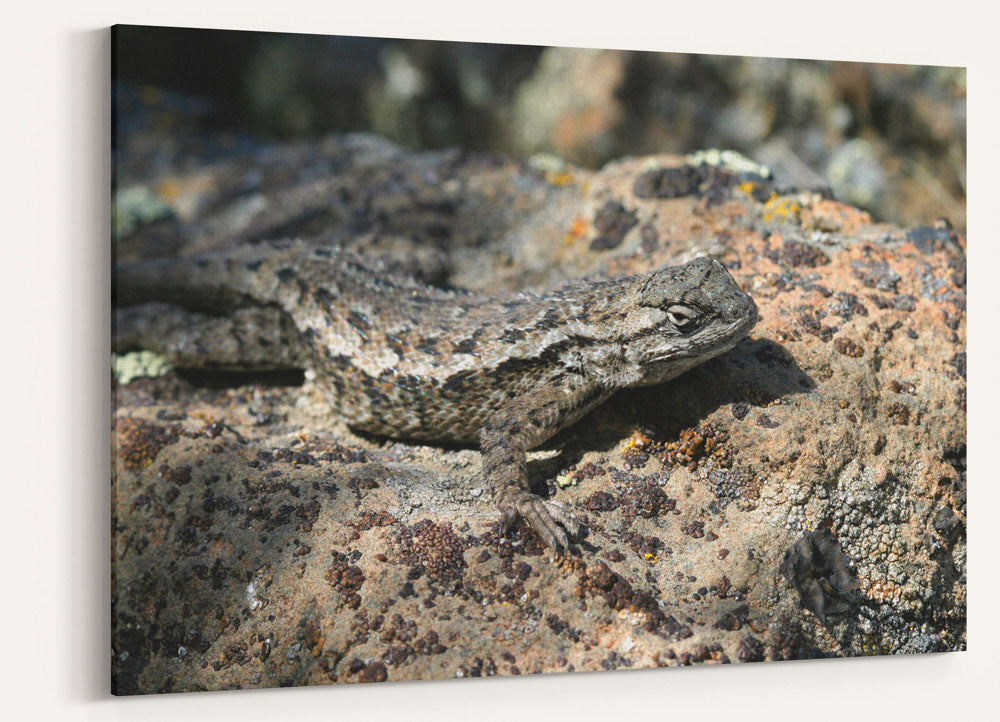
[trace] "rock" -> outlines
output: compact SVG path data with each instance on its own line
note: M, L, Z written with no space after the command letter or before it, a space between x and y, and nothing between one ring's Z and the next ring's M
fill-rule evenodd
M855 139L844 143L829 159L826 174L837 197L867 208L875 206L879 203L886 184L886 174L879 161L875 148L867 140Z
M606 158L615 141L615 132L623 121L626 112L616 94L624 80L629 53L622 51L551 47L542 52L534 72L518 88L512 109L513 121L511 125L514 150L529 153L544 149L589 164Z
M523 156L553 152L572 163L596 167L616 158L658 151L683 152L702 147L736 148L773 169L780 186L816 190L834 183L809 169L831 168L839 188L875 205L866 208L877 217L905 224L927 223L945 214L964 232L966 176L966 69L895 64L846 63L769 58L321 36L220 34L181 28L118 28L115 36L119 76L137 84L119 83L112 89L121 139L146 138L140 153L169 167L172 154L186 155L198 165L250 142L245 134L218 133L200 149L193 146L225 117L273 138L312 136L365 127L410 148L457 147ZM216 78L219 91L210 98L191 98L163 88L206 91L200 77ZM184 65L167 62L181 46L201 70L194 78ZM137 179L120 160L115 165L119 183ZM864 164L872 173L859 178L854 163Z
M848 569L848 562L833 534L825 528L819 532L807 532L786 552L780 569L786 578L799 592L802 605L811 610L825 625L828 614L844 613L851 609L850 596L856 586Z
M477 489L478 452L355 436L335 419L301 375L199 375L176 371L115 386L113 643L115 691L120 694L564 671L965 649L965 238L950 230L943 239L872 222L868 214L813 193L779 193L768 179L723 168L685 170L683 157L657 156L616 161L595 172L568 166L559 173L532 170L503 158L444 152L414 154L371 136L336 136L315 142L283 145L180 172L172 180L203 193L173 225L132 235L128 253L148 257L165 231L186 254L274 236L306 236L352 244L368 252L421 253L441 282L485 290L528 288L583 274L639 272L709 253L723 260L758 303L762 320L745 343L667 384L620 394L554 440L562 455L533 455L537 479L573 479L555 494L586 521L587 535L568 557L553 561L526 526L502 538L497 514ZM699 178L684 195L635 194L636 179L659 168ZM781 572L786 551L794 548L791 581ZM851 598L829 607L830 588ZM816 565L817 551L839 561Z

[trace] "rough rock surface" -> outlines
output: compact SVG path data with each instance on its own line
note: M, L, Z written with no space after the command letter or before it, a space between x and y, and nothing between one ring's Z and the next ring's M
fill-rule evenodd
M428 280L480 289L523 288L568 276L638 272L708 253L722 259L760 307L761 323L736 349L662 386L620 394L532 456L539 487L573 506L589 533L567 558L553 560L524 525L508 538L498 536L498 515L477 487L478 451L432 447L353 435L323 406L301 374L244 376L171 373L115 386L113 494L113 680L118 694L552 672L956 650L965 649L965 240L947 227L904 229L875 223L864 213L813 193L779 194L766 178L664 156L622 160L597 171L527 167L502 158L456 153L411 154L368 136L343 136L279 147L210 165L150 173L144 183L171 212L152 214L116 245L119 257L193 253L269 237L304 236L415 255Z

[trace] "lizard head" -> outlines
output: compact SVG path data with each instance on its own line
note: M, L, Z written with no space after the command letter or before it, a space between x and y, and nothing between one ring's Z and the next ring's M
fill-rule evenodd
M668 267L635 279L624 295L628 310L623 337L624 374L631 379L628 385L650 385L665 381L731 348L749 333L758 320L757 308L752 298L742 290L727 269L718 260L702 257L680 266Z

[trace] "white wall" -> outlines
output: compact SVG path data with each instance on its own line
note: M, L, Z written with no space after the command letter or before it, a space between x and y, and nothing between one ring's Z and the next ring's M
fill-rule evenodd
M995 336L1000 300L991 277L1000 272L996 190L1000 79L994 16L985 3L961 0L922 8L915 2L790 2L780 9L757 2L650 3L648 8L620 1L595 4L509 0L498 3L366 0L350 3L297 0L178 0L154 4L94 0L75 3L23 0L6 4L3 19L0 154L2 345L0 356L3 484L0 499L2 614L0 618L0 709L18 719L365 719L513 719L631 717L650 719L981 719L998 685L997 623L998 474L989 454L997 431L998 345ZM713 669L661 670L509 679L223 693L117 700L108 697L108 373L107 122L109 26L115 22L823 58L969 66L970 192L970 414L971 544L969 653L912 658L790 663Z

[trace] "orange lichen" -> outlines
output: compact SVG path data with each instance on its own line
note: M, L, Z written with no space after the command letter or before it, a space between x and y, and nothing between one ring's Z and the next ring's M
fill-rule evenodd
M572 183L574 179L573 174L567 171L560 172L546 172L544 177L547 182L554 186L561 187Z

